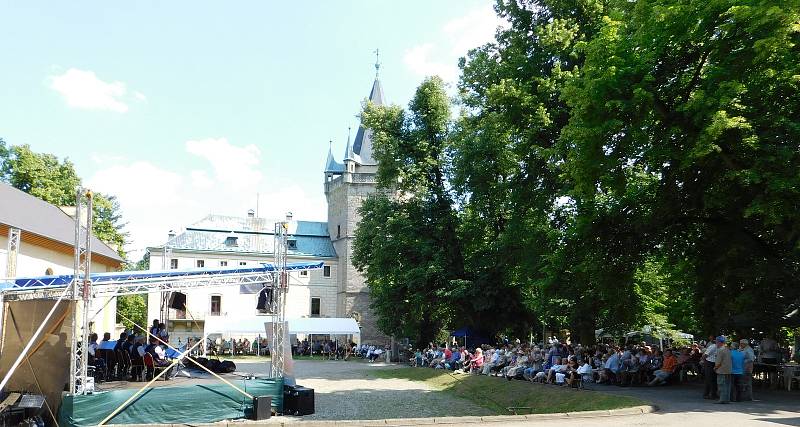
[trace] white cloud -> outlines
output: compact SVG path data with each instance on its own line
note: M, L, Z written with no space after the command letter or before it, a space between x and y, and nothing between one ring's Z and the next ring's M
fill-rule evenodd
M128 111L127 99L128 91L126 84L119 81L107 82L102 80L92 71L71 68L59 75L49 77L50 88L61 94L68 106L79 109L102 110L124 113ZM139 92L135 92L134 97L142 102L147 98Z
M91 189L117 196L132 240L128 248L131 259L138 260L146 247L162 244L169 229L179 230L197 221L209 213L244 216L248 209L256 209L256 194L260 193L259 214L263 218L281 219L287 211L292 211L297 219L326 221L326 201L321 191L309 195L297 184L274 181L262 185L264 178L261 170L261 151L253 145L238 146L230 143L224 138L187 141L185 147L187 152L207 161L205 166L189 170L170 170L145 161L121 161L98 170L86 183Z
M185 218L186 211L193 208L187 198L189 194L184 178L178 173L163 169L149 162L137 161L111 166L98 170L86 183L92 190L114 195L118 198L124 219L127 223L126 230L130 233L131 241L128 249L133 251L132 258L140 257L145 246L162 242L168 230L180 226L180 221Z
M140 92L136 91L134 93L134 97L139 101L144 102L147 100L146 96Z
M405 64L411 71L420 76L438 75L447 81L453 82L457 79L459 71L457 65L458 58L466 55L468 50L482 45L493 40L497 26L505 26L505 21L498 17L491 5L474 9L461 16L452 19L444 24L440 30L441 36L437 42L427 41L414 46L405 51L403 59Z
M253 144L242 147L231 145L225 138L209 139L187 141L185 145L186 151L208 161L212 166L216 179L229 184L237 184L256 185L261 181L262 175L258 168L260 161L260 150Z
M428 76L437 75L447 81L453 81L457 78L458 72L457 67L443 63L432 57L433 51L435 47L433 43L426 43L411 48L405 51L404 56L404 62L409 69L416 74L422 76Z

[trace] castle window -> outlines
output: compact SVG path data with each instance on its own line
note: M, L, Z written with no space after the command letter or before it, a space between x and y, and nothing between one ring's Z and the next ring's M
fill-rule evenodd
M300 276L305 277L309 276L308 275L308 271L307 270L304 270L300 271Z
M170 268L173 269L177 269L178 267L178 259L173 258L173 259L170 260Z
M213 295L211 296L210 307L210 315L215 316L219 316L221 312L221 295Z
M227 236L225 242L224 241L225 246L232 247L234 247L238 246L238 237L236 236Z
M203 268L205 264L204 265L204 260L196 260L196 267L201 268Z
M221 267L225 267L228 266L228 261L220 261L220 265Z
M318 317L320 316L321 302L320 298L311 298L311 308L310 313L311 317Z
M297 240L293 238L287 240L287 245L288 249L293 250L297 250Z
M327 266L323 266L323 276L326 277L331 277L331 267L326 265Z
M337 238L340 238L341 236L341 225L337 225Z

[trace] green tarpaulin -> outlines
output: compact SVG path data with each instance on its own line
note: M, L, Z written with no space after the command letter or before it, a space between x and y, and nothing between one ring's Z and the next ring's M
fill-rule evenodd
M252 411L252 401L228 385L220 384L196 384L194 385L152 388L145 391L123 410L107 423L112 424L134 424L209 423L223 420L249 417ZM85 395L69 396L65 397L59 411L59 426L95 426L135 393L137 389L127 389ZM230 381L253 396L272 396L272 408L278 412L282 408L283 390L283 379L278 379L255 379Z

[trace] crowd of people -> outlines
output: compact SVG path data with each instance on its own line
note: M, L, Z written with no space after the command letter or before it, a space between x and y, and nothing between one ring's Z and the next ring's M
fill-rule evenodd
M771 362L774 355L770 340L763 340L758 348L759 358L747 339L732 341L723 336L683 346L673 346L662 349L643 343L623 345L601 344L590 346L573 345L552 340L547 345L508 342L497 346L482 345L471 350L463 346L429 344L428 348L416 350L410 360L411 366L448 370L453 372L501 377L510 380L520 380L565 386L582 387L589 382L621 386L656 386L696 379L705 381L705 399L717 399L719 403L752 399L752 380L755 361Z
M102 344L111 340L110 333L106 332L99 343L97 333L90 334L87 350L87 363L95 369L95 380L100 381L111 379L135 381L152 379L156 370L170 365L167 355L165 343L169 342L169 335L164 324L155 319L149 331L150 335L136 335L126 332L122 332L118 340L111 346L106 346ZM165 375L170 376L169 371Z
M336 360L348 360L352 357L362 358L372 362L376 361L386 354L387 349L383 346L363 343L359 345L351 341L341 341L324 339L311 341L305 339L292 346L293 354L304 356L320 355L323 359Z

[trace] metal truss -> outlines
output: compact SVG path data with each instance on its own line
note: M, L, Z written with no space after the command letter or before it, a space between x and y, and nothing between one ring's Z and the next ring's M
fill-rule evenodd
M92 283L92 297L97 298L170 291L180 291L220 286L232 286L257 283L273 285L276 267L271 264L266 264L261 267L241 269L220 269L155 272L136 271L115 273L97 273L90 276ZM72 281L72 276L46 276L38 278L17 279L15 287L8 288L3 291L5 300L56 299L65 285ZM320 263L305 263L287 264L286 271L294 271L320 269L324 266Z
M288 224L292 217L291 213L287 213L286 222L279 222L275 224L274 235L274 264L276 271L273 277L273 306L272 339L270 343L270 355L271 359L270 370L271 378L283 378L285 370L285 351L287 347L286 338L286 329L285 310L289 279L288 272Z
M16 272L18 253L20 247L21 235L21 230L17 228L9 227L7 251L6 277L12 277L16 276Z
M74 266L71 284L71 295L75 302L76 310L73 314L72 321L71 357L70 362L69 393L85 394L89 391L87 386L89 329L89 314L91 301L92 287L90 278L91 268L91 235L93 215L93 197L91 192L78 187L76 191ZM81 309L81 322L78 326L77 308L80 303ZM82 221L82 214L85 210L86 219ZM77 327L80 326L80 334Z

